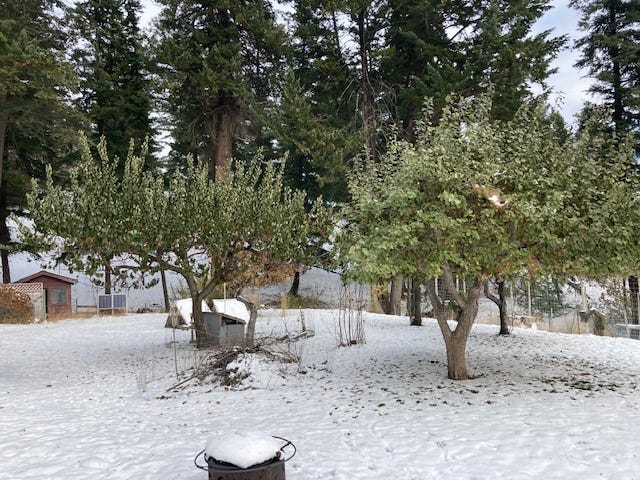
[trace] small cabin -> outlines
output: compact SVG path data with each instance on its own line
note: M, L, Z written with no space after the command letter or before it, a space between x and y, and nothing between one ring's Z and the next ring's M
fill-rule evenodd
M45 294L45 306L47 316L51 318L69 316L72 314L72 303L71 288L78 280L71 278L45 271L42 271L23 278L13 283L42 283Z

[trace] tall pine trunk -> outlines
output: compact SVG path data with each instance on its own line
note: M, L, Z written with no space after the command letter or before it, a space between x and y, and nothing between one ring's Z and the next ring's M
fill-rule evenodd
M210 122L209 131L210 152L209 167L209 178L215 181L217 176L228 169L230 165L232 156L233 136L233 116L232 107L229 103L232 101L226 98L222 94L219 104L215 109L213 116Z
M6 213L7 209L6 202L6 188L7 190L6 180L3 175L4 162L5 156L5 140L9 117L7 111L0 113L0 213L2 216L0 223L0 246L7 246L10 241L10 235L7 223ZM2 283L11 283L11 279L9 259L9 255L7 251L3 249L0 252L2 271ZM3 93L0 97L0 110L3 107L7 99L7 95Z
M5 250L3 248L0 252L2 271L2 283L6 284L11 283L11 278L9 258L9 253ZM10 240L10 235L8 227L6 218L2 218L0 222L0 245L5 246L9 244Z
M5 154L5 150L6 134L9 120L9 116L7 112L1 112L7 99L7 95L3 93L0 97L0 185L2 185L3 177L3 171Z
M357 14L357 28L358 36L360 65L362 78L361 79L362 85L361 85L363 97L362 102L362 113L363 127L365 135L365 152L368 159L376 159L376 124L373 87L371 83L369 59L369 54L367 38L366 17L366 6L362 11Z

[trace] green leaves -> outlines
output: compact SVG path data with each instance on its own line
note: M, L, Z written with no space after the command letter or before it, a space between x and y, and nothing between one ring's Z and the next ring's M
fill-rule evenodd
M83 265L88 273L95 274L108 258L130 255L135 261L133 268L148 270L160 267L174 271L194 281L204 275L207 284L237 283L244 272L263 257L284 262L307 260L316 246L311 238L325 239L330 223L329 213L318 199L311 213L307 213L304 194L285 187L282 182L284 165L263 164L260 157L247 164L241 164L214 183L208 178L208 168L187 158L185 173L175 172L166 188L162 176L143 170L145 149L134 155L131 148L124 169L125 174L120 180L116 173L118 162L108 156L104 140L97 146L99 161L94 160L86 139L83 135L80 140L84 161L74 170L68 187L55 186L49 169L46 190L29 194L28 200L37 233L31 237L33 242L47 239L58 246L60 260L76 267Z
M539 271L557 272L595 276L632 271L638 259L638 242L631 233L640 228L640 216L635 199L640 180L633 166L632 143L628 141L613 149L602 135L584 132L561 142L543 105L527 105L509 122L489 120L491 104L486 95L471 102L448 103L439 125L426 127L414 144L395 142L381 164L367 164L360 168L349 183L354 202L347 215L352 222L349 233L343 237L345 258L354 276L367 280L382 280L396 274L438 276L444 261L461 277L502 277L536 265Z

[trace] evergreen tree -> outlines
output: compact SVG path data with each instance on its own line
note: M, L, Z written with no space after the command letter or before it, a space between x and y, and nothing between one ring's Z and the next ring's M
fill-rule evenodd
M509 120L531 94L531 86L537 84L545 90L547 86L546 81L554 71L549 65L566 42L566 37L552 37L549 29L533 36L532 31L534 25L550 7L550 1L530 0L493 0L488 2L475 27L475 32L469 42L465 55L469 69L466 88L469 93L484 92L491 87L493 91L493 109L490 116L497 119Z
M311 199L321 194L326 200L340 202L347 200L346 175L351 161L363 148L364 137L359 126L358 101L359 84L352 59L344 44L347 33L339 18L342 14L334 3L324 3L311 0L297 0L292 3L292 11L289 18L291 34L288 60L290 71L279 94L279 106L272 113L270 120L278 146L289 154L286 175L291 184L306 191Z
M576 47L581 49L582 55L575 65L586 69L595 82L590 88L590 92L603 99L610 111L610 127L619 135L629 131L635 137L636 153L640 153L640 2L633 0L571 0L570 5L581 11L582 16L579 25L585 36L576 41ZM632 323L639 324L638 307L638 280L636 276L630 276L628 280L632 305ZM586 104L580 115L583 122L591 116L594 104Z
M285 38L284 29L276 24L274 12L269 2L261 0L236 0L222 3L197 0L160 0L162 8L156 27L156 43L159 72L162 83L164 109L170 118L170 129L174 140L171 155L174 166L179 167L188 152L199 161L207 164L213 179L218 168L225 169L231 161L234 144L243 136L248 136L257 129L255 112L267 107L274 85L274 76L280 69Z
M138 18L141 7L139 0L83 0L75 5L69 14L76 41L72 56L81 79L81 92L80 105L92 122L94 144L102 137L106 139L114 156L120 159L122 164L117 171L122 174L123 165L132 140L139 145L148 138L153 147L154 130L151 118L152 105L151 84L149 79L147 53L143 44L144 39L138 25ZM150 154L147 159L147 167L153 166L153 158Z
M636 138L636 149L640 149L640 3L636 0L572 0L570 4L581 11L582 15L579 26L582 31L587 32L585 36L576 41L576 47L581 49L582 55L575 66L586 68L589 74L595 81L590 91L603 99L605 103L611 110L611 124L617 133L632 132Z
M74 87L76 80L72 70L64 61L65 39L54 11L62 6L56 0L7 0L2 3L0 14L0 255L2 259L3 282L11 282L9 259L9 252L21 249L19 245L12 244L7 219L11 212L25 214L25 195L29 188L30 178L43 178L45 164L52 164L56 175L63 175L62 165L71 157L71 141L81 124L81 118L71 110L69 95Z

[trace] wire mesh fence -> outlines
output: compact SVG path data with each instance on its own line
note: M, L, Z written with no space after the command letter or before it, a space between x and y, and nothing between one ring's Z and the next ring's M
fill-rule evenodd
M600 335L621 336L638 339L640 335L639 315L640 295L635 277L627 278L614 278L601 282L597 282L584 279L561 279L549 277L534 278L526 276L507 279L501 296L497 282L488 282L485 298L481 300L478 321L484 323L499 323L500 319L498 303L489 299L492 297L503 302L509 329L520 327L567 333L591 333ZM436 290L441 301L445 304L451 304L453 297L451 293L441 280L436 280ZM469 282L456 278L454 287L462 294L469 286ZM423 311L429 313L433 311L428 301L424 298Z

